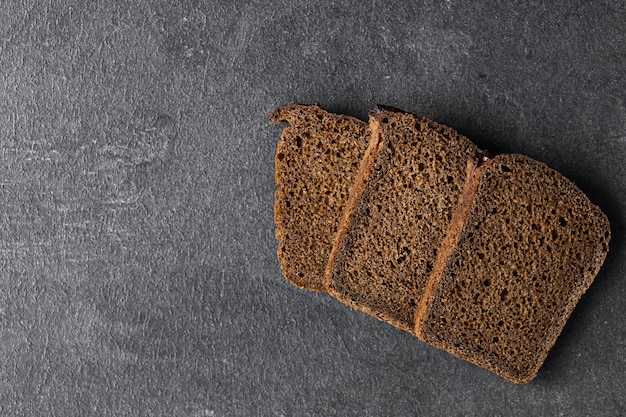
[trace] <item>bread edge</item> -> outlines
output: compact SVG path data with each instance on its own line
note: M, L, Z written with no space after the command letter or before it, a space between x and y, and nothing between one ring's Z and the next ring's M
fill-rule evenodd
M482 155L477 155L468 159L467 164L465 187L449 224L436 258L434 267L428 280L421 302L416 309L415 314L415 334L423 341L427 343L426 337L423 332L424 323L426 315L431 306L433 297L435 292L439 286L443 273L452 253L457 246L470 213L474 205L474 201L480 182L481 173L480 164L487 162L487 157Z
M337 232L333 244L325 271L323 283L326 291L334 297L343 302L339 294L335 292L331 285L331 279L335 261L344 238L352 223L354 213L363 194L368 180L374 167L375 160L384 142L381 136L379 123L381 118L381 113L375 113L376 109L370 113L369 132L370 130L370 140L364 156L362 160L356 177L349 194L348 200L344 208Z

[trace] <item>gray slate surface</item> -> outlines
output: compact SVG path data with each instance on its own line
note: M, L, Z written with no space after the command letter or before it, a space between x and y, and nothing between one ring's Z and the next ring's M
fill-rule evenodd
M626 246L626 10L623 1L579 2L511 2L507 5L452 1L414 3L395 0L333 4L323 1L238 2L222 1L0 1L0 262L0 416L343 416L626 415ZM408 334L348 308L325 295L297 290L282 278L275 255L273 215L273 158L280 131L266 120L273 107L294 102L322 104L326 109L363 118L377 102L399 107L452 126L492 152L518 152L539 159L574 180L609 215L614 231L610 255L595 283L581 301L535 382L516 387L488 372L428 346Z

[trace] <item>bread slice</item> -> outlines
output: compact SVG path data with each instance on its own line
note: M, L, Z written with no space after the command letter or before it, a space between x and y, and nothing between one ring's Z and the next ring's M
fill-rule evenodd
M581 296L589 287L605 259L610 238L610 227L606 217L574 184L545 165L522 155L501 155L484 163L468 183L464 198L459 207L416 315L416 333L424 341L469 361L484 367L513 382L525 383L534 378Z
M327 267L325 281L328 292L336 298L354 308L365 312L412 333L414 329L414 311L421 300L425 285L434 266L437 254L464 187L468 164L481 153L473 143L453 130L430 120L389 108L376 108L369 117L372 139L345 211Z
M297 287L317 291L324 291L323 278L333 240L338 228L341 215L369 140L368 125L364 122L352 117L328 113L317 106L291 105L275 109L269 119L274 123L285 122L291 125L284 129L277 147L275 163L276 173L275 209L276 237L279 243L277 253L284 276Z

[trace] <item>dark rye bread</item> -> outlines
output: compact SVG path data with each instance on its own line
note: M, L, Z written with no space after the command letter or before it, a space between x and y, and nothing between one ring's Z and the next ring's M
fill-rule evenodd
M438 251L464 187L468 163L481 151L466 138L447 127L424 118L391 109L377 109L369 116L372 140L343 216L326 272L325 283L329 293L346 304L410 332L414 332L414 310L421 300L426 282L433 268Z
M573 183L545 165L522 155L502 155L486 162L478 168L467 188L441 252L416 316L416 333L424 341L469 361L484 367L513 382L525 383L534 378L578 301L591 284L606 256L610 237L610 227L606 217Z
M324 291L323 277L334 237L337 231L341 215L369 139L368 124L351 117L329 113L316 106L290 105L275 109L270 116L271 123L285 122L291 125L284 129L277 147L275 163L276 173L275 209L276 237L279 243L277 253L284 276L297 287L317 291Z

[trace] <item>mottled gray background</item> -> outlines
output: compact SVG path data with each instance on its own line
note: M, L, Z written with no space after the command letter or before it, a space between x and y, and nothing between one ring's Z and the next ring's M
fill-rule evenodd
M5 416L445 416L494 415L616 416L626 414L626 247L626 10L623 1L506 2L508 6L456 0L408 2L393 0L332 4L326 1L162 1L3 1L0 7L0 415ZM542 160L571 178L610 216L613 232L611 252L598 278L579 305L536 380L520 387L424 344L408 334L348 308L325 295L297 290L282 278L275 255L273 215L274 151L281 130L266 119L276 105L311 102L364 119L376 102L403 108L452 126L492 152L520 152Z

